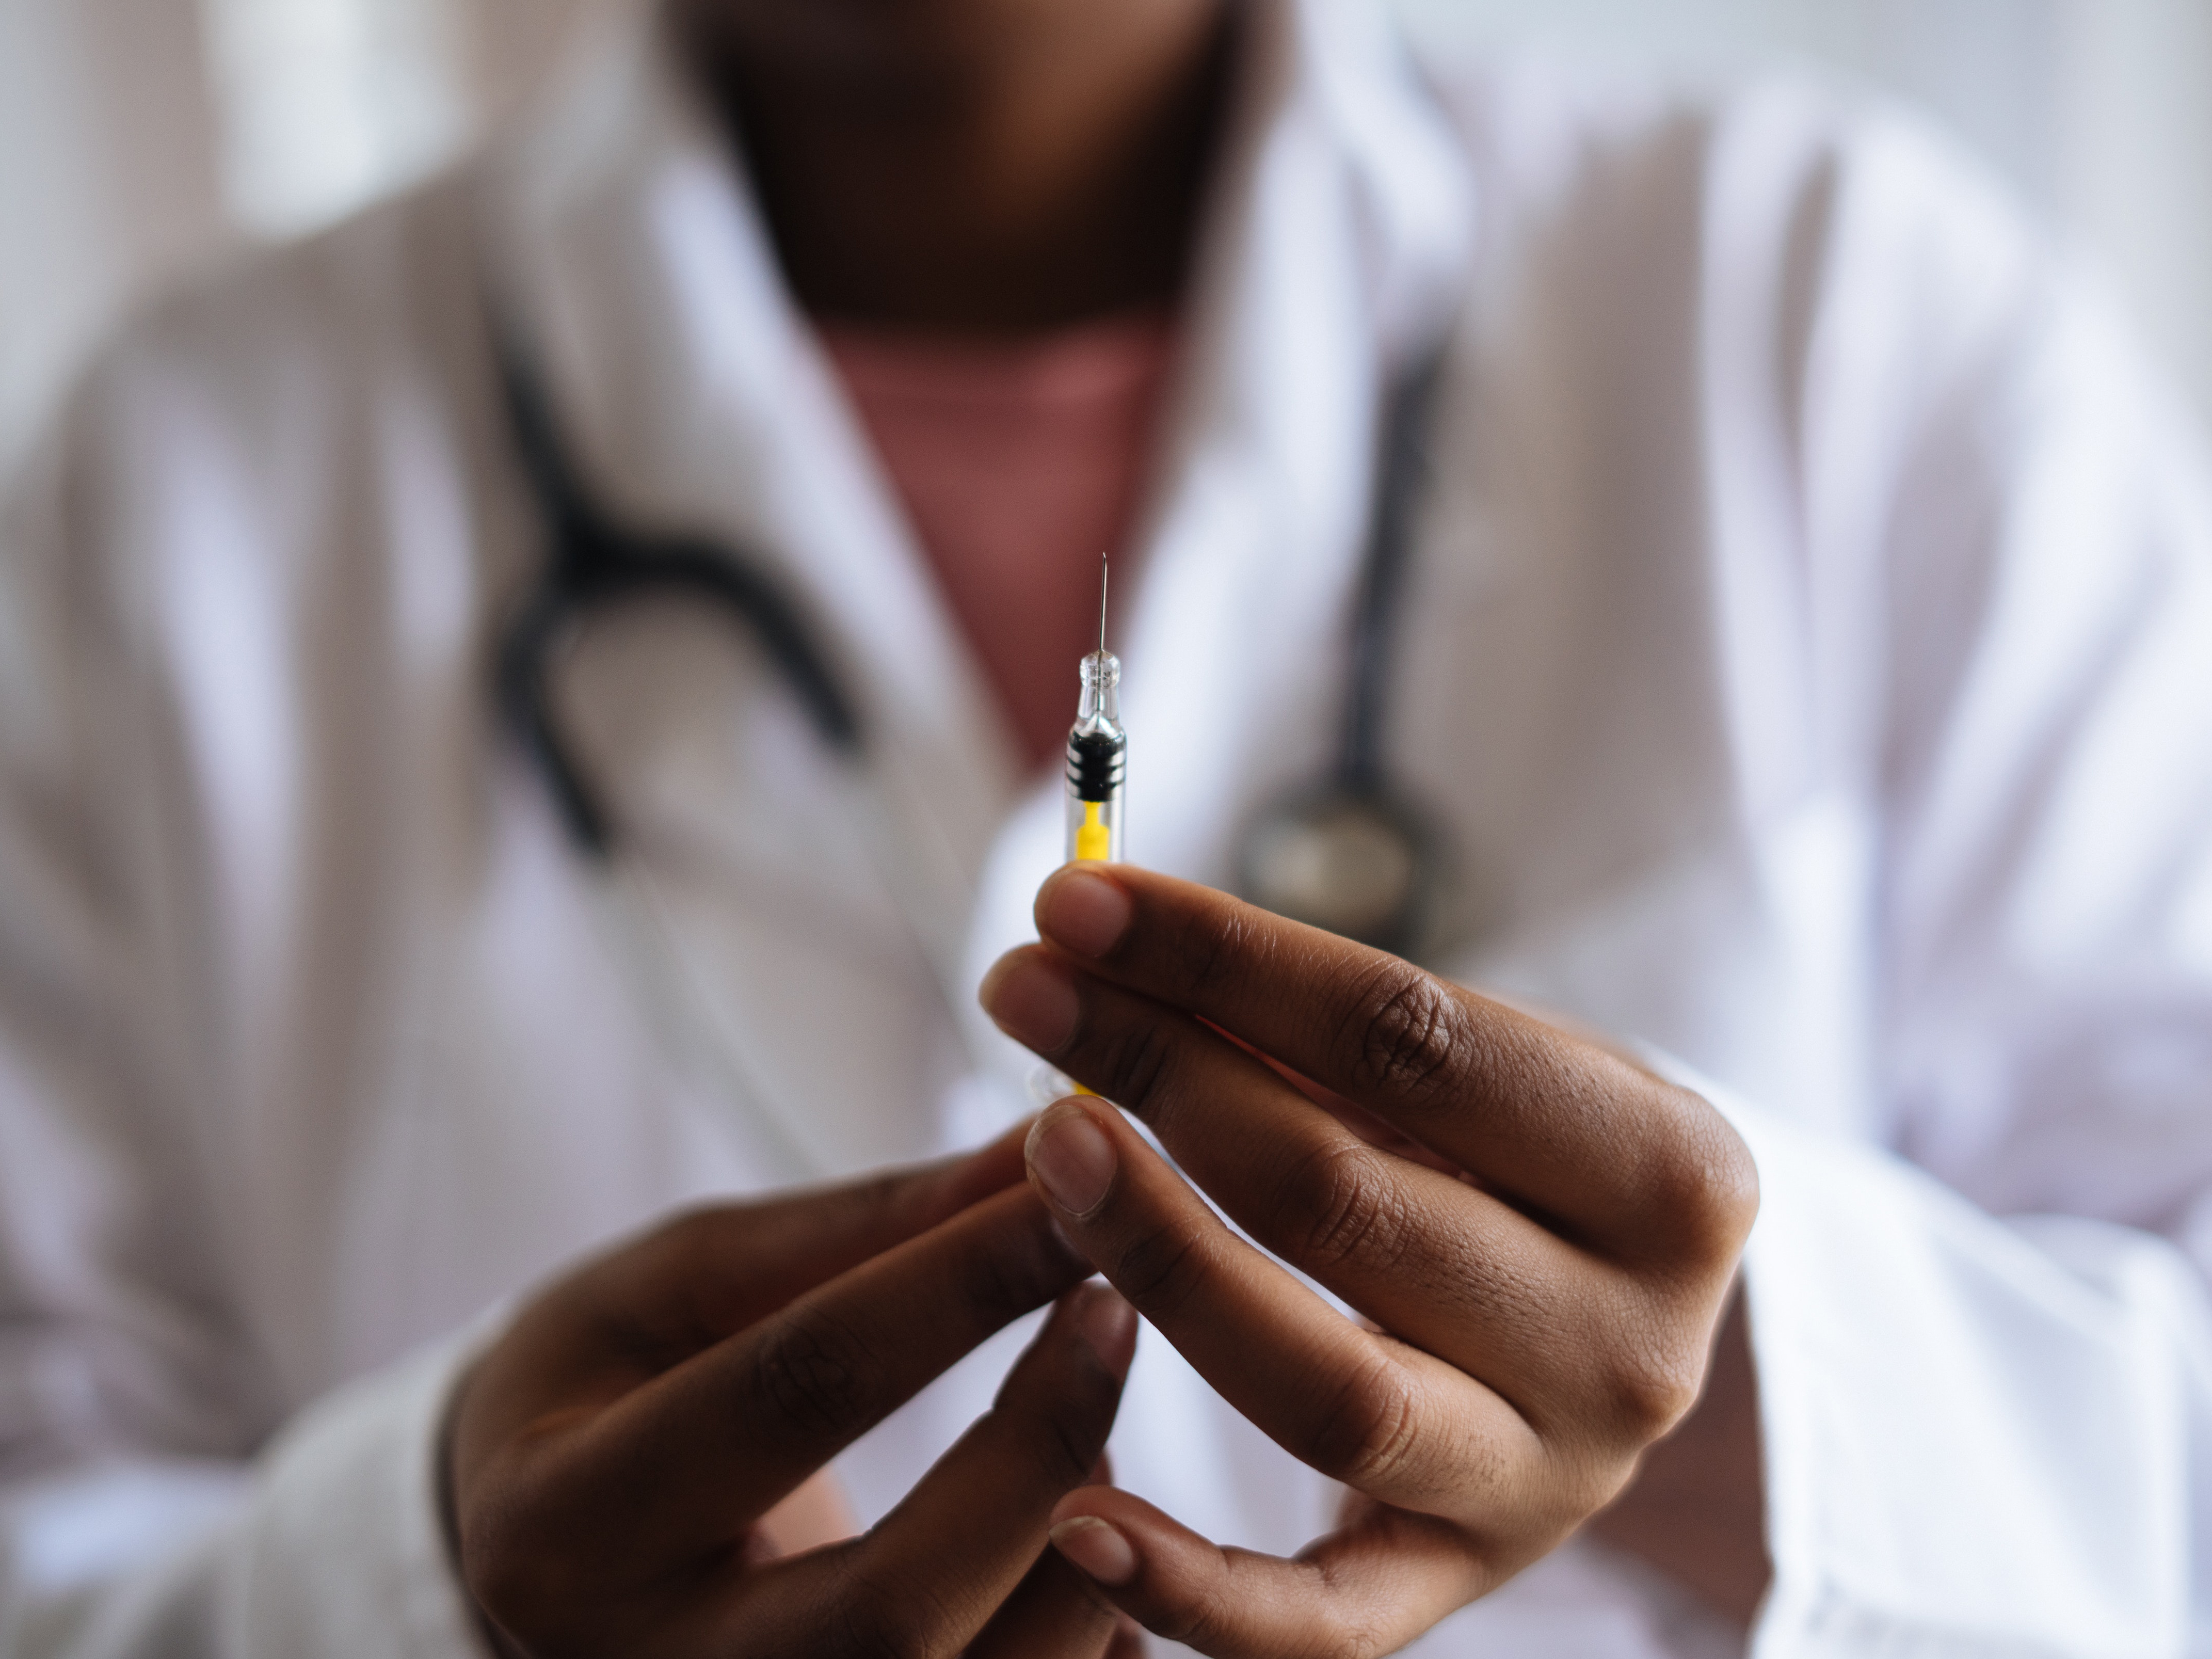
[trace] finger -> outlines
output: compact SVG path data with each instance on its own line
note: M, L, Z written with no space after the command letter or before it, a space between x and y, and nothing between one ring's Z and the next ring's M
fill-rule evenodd
M578 1412L608 1402L821 1284L931 1228L981 1199L1024 1180L1022 1124L978 1152L931 1164L760 1202L715 1206L678 1216L583 1268L532 1302L471 1380L469 1409L456 1432L457 1464L466 1468L514 1427L558 1408Z
M1214 1544L1130 1493L1088 1487L1070 1495L1054 1513L1053 1546L1106 1596L1152 1632L1219 1659L1332 1659L1393 1652L1452 1612L1492 1589L1514 1568L1488 1559L1458 1528L1427 1516L1379 1507L1357 1525L1328 1534L1291 1560Z
M967 1650L966 1659L1105 1659L1120 1630L1122 1614L1087 1578L1056 1552L1046 1551Z
M714 1614L723 1633L743 1636L737 1650L821 1655L954 1655L975 1641L1040 1561L1054 1505L1089 1477L1109 1431L1137 1336L1134 1312L1105 1286L1087 1286L1067 1296L1011 1371L994 1404L881 1523L855 1543L775 1565L738 1588ZM1079 1586L1060 1579L1061 1595L1050 1590L1048 1584L1021 1609L1039 1632L1071 1637L1083 1659L1104 1649L1114 1631L1114 1614ZM1048 1646L1005 1651L1055 1655ZM720 1650L709 1640L696 1650Z
M1755 1204L1755 1176L1740 1140L1706 1103L1613 1054L1370 948L1282 919L1209 889L1122 866L1109 871L1071 866L1046 881L1035 908L1042 936L1091 973L1213 1023L1390 1121L1539 1212L1562 1218L1593 1239L1641 1255L1654 1247L1732 1261Z
M1033 1194L1020 1189L1001 1193L810 1292L778 1312L625 1395L578 1431L542 1480L558 1513L591 1518L590 1534L620 1537L634 1559L656 1564L734 1540L753 1520L986 1337L1080 1281L1091 1269L1068 1250Z
M1010 957L994 991L1021 1000L1023 976L1053 977L1074 989L1081 1012L1054 1060L1145 1120L1188 1175L1255 1240L1395 1333L1496 1387L1534 1421L1534 1402L1580 1411L1608 1379L1586 1362L1624 1317L1645 1317L1638 1285L1496 1198L1454 1177L1373 1146L1259 1060L1194 1019L1099 980L1081 981L1042 951Z
M1131 1622L1064 1559L1048 1549L971 1646L964 1659L1111 1659L1117 1640L1126 1640ZM1084 1481L1088 1486L1111 1486L1113 1479L1109 1455L1103 1449Z
M983 1197L1024 1180L1022 1140L1027 1126L1018 1127L976 1152L831 1188L696 1211L665 1224L570 1275L530 1303L494 1349L472 1368L458 1399L451 1453L458 1489L471 1488L477 1473L507 1449L517 1428L563 1413L578 1421L809 1289L927 1230Z
M690 1352L744 1328L821 1284L939 1224L976 1202L1023 1180L1024 1123L975 1152L844 1184L789 1194L758 1203L712 1206L678 1218L606 1263L606 1271L591 1280L588 1292L607 1316L642 1328L649 1319L661 1322L671 1346L690 1342Z
M1231 1231L1108 1104L1071 1099L1048 1109L1031 1136L1031 1176L1072 1240L1231 1405L1295 1456L1328 1475L1392 1502L1442 1515L1519 1506L1544 1486L1535 1476L1544 1451L1530 1425L1494 1389L1444 1362L1394 1339L1362 1329Z

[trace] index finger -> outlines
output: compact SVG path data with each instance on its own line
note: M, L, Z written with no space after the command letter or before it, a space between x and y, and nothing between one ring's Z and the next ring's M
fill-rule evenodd
M628 1395L579 1431L560 1462L561 1504L597 1519L596 1535L620 1537L639 1559L664 1561L736 1540L751 1522L988 1336L1079 1284L1092 1269L1061 1241L1034 1194L1022 1188L983 1200L922 1236L862 1264Z
M980 1200L1024 1181L1024 1124L976 1152L923 1166L876 1174L860 1181L752 1201L708 1206L678 1216L574 1273L533 1302L477 1372L455 1442L463 1468L515 1425L556 1409L574 1410L608 1402L833 1278L935 1227Z
M1070 866L1047 880L1036 902L1036 920L1043 939L1087 972L1207 1021L1376 1114L1515 1199L1595 1238L1731 1255L1747 1223L1751 1166L1740 1139L1707 1103L1610 1053L1384 953L1257 908L1213 890L1134 868Z
M663 1343L671 1363L743 1328L819 1285L937 1226L982 1199L1024 1180L1022 1148L1029 1127L1025 1121L979 1149L922 1165L885 1170L850 1182L791 1192L747 1203L709 1205L678 1216L578 1279L578 1293L603 1325L620 1328L635 1347Z

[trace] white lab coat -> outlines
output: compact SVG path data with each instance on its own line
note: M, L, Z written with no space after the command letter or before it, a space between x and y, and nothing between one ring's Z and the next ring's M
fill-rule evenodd
M1026 1062L973 1012L971 987L1060 854L1057 782L1026 776L710 126L632 21L514 136L455 177L178 300L130 332L88 379L6 520L0 737L0 1650L11 1655L450 1656L474 1650L434 1521L433 1437L453 1370L505 1297L669 1206L970 1144L1027 1110ZM2160 1655L2212 1651L2212 475L2200 437L2079 283L1983 184L1900 118L1784 86L1691 102L1526 69L1446 76L1424 94L1364 10L1282 0L1260 7L1137 574L1112 629L1125 661L1134 855L1219 883L1254 804L1324 764L1380 375L1449 319L1454 335L1389 729L1398 772L1444 824L1458 871L1432 941L1437 964L1650 1043L1708 1079L1755 1147L1765 1195L1747 1265L1776 1583L1753 1639L1758 1655ZM745 546L800 603L859 701L872 743L863 775L832 762L750 641L708 614L655 603L595 624L562 671L562 705L628 836L613 874L578 856L487 697L490 641L542 556L495 398L478 301L490 289L532 340L600 493L629 516ZM1146 1336L1113 1443L1122 1480L1214 1535L1282 1551L1326 1525L1332 1499ZM1422 1654L1695 1655L1729 1651L1729 1633L1640 1565L1577 1542L1425 1639ZM985 1401L1013 1338L990 1346L842 1462L861 1508L883 1509Z

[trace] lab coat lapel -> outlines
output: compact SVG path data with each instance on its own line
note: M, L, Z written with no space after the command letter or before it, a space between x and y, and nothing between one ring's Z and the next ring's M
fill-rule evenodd
M569 444L610 508L634 525L703 532L747 556L792 597L859 705L869 748L865 777L832 788L820 753L780 783L755 767L722 774L722 798L694 805L694 825L720 816L731 839L769 819L804 817L811 795L823 830L814 879L851 890L814 895L860 929L834 951L793 930L783 974L756 917L788 893L741 898L723 870L683 867L647 839L618 863L613 886L653 878L708 1018L751 1024L720 1046L749 1052L749 1092L802 1152L799 1173L828 1174L926 1150L935 1139L915 1097L936 1086L880 1061L897 1047L879 1027L862 1038L832 1029L838 1019L905 1021L914 1042L931 1046L920 1024L945 1020L930 982L957 973L974 884L1016 786L1013 745L818 350L783 289L767 236L720 131L685 88L647 18L629 12L610 22L623 38L598 44L553 109L494 165L492 281L550 383ZM810 1000L796 982L810 955L824 971L848 965L871 980L822 978ZM649 767L617 744L590 757L618 777ZM648 726L673 775L696 755ZM629 805L644 811L666 776L629 783ZM592 690L599 711L624 688L602 676ZM841 846L857 821L866 849Z
M1348 600L1366 527L1377 391L1384 377L1436 341L1448 323L1471 247L1474 212L1468 178L1440 112L1417 85L1387 27L1367 9L1285 3L1251 9L1244 84L1194 292L1184 380L1171 418L1133 597L1114 623L1114 643L1124 663L1122 710L1130 734L1128 846L1133 861L1213 884L1231 885L1238 835L1256 802L1319 774L1331 753L1340 718ZM1010 822L988 864L968 955L971 982L1000 952L1034 935L1030 912L1035 888L1063 856L1058 781L1037 788ZM1026 1079L1036 1064L972 1012L971 1042L1003 1079Z

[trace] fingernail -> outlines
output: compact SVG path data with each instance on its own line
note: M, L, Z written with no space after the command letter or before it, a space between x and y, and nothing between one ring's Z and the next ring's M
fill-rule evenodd
M1080 957L1100 957L1113 947L1128 927L1133 910L1127 892L1110 878L1077 869L1066 869L1049 880L1040 896L1036 917L1041 933Z
M1078 995L1066 974L1029 948L1004 955L988 973L978 994L983 1007L1000 1029L1022 1043L1043 1054L1057 1050L1073 1036L1079 1012Z
M1066 1104L1048 1111L1032 1131L1026 1149L1027 1164L1052 1203L1072 1216L1081 1217L1097 1207L1103 1199L1117 1169L1117 1156L1110 1139L1082 1107Z
M1134 1309L1113 1288L1103 1285L1088 1288L1082 1292L1083 1301L1077 1311L1078 1328L1084 1339L1111 1375L1124 1379L1133 1355L1137 1334L1137 1316Z
M1091 1516L1078 1516L1059 1522L1049 1529L1048 1536L1054 1547L1092 1580L1109 1586L1123 1586L1134 1577L1139 1567L1138 1557L1128 1540L1109 1523Z

